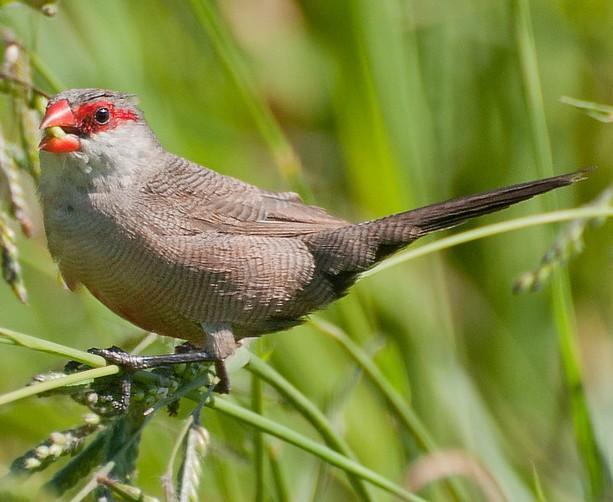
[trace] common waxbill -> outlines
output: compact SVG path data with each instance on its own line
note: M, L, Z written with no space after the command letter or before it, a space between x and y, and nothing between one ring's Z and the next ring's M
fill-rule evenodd
M296 193L268 191L218 173L164 150L130 95L102 89L75 89L62 92L50 99L40 128L59 127L67 133L63 138L46 134L40 145L43 166L40 190L49 249L70 289L81 283L109 309L147 331L187 340L201 350L170 355L137 357L101 350L96 351L110 361L135 367L199 360L214 361L222 381L218 390L229 390L222 361L234 352L237 340L289 328L302 322L306 315L340 298L367 268L428 233L446 228L582 179L580 172L510 186L356 224L328 214L323 209L304 204Z

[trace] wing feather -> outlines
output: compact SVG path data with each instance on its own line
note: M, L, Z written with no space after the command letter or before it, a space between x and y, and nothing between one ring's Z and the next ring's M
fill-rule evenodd
M172 157L170 169L158 173L143 186L145 196L141 201L155 213L164 213L165 233L172 232L195 234L208 231L233 234L281 237L299 236L349 225L347 221L330 215L322 208L305 204L296 193L267 191L234 178L220 174L178 157Z

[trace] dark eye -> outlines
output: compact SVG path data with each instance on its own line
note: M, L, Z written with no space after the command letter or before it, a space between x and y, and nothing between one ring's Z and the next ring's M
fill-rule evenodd
M96 122L101 125L105 124L109 121L110 117L110 113L109 109L105 107L101 107L96 110L94 117Z

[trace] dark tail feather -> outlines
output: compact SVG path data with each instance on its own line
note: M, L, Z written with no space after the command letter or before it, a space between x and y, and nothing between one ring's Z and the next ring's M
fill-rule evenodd
M366 223L379 228L383 244L402 244L404 238L409 237L412 241L416 236L421 236L434 231L450 228L474 217L494 212L542 193L580 181L586 178L587 171L583 170L572 173L509 186L464 197L457 198L390 216ZM413 235L402 236L412 227Z
M349 225L340 228L307 235L302 238L310 249L317 263L319 271L326 276L337 296L345 293L348 287L355 282L359 273L368 269L384 258L419 238L431 232L452 227L474 217L494 212L542 193L577 182L586 178L586 171L578 171L573 173L510 186L490 191L454 199L355 225Z

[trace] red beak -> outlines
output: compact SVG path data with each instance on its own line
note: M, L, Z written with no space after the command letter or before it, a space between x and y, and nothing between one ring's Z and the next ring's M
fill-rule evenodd
M42 129L55 126L77 126L76 120L67 100L60 100L48 106L44 117L40 125L41 130Z
M67 100L60 100L48 106L44 117L40 125L41 129L52 127L75 127L77 124L76 119L71 109ZM68 134L61 138L50 136L45 136L39 145L39 149L54 153L66 153L79 150L80 144L78 137L72 134Z

